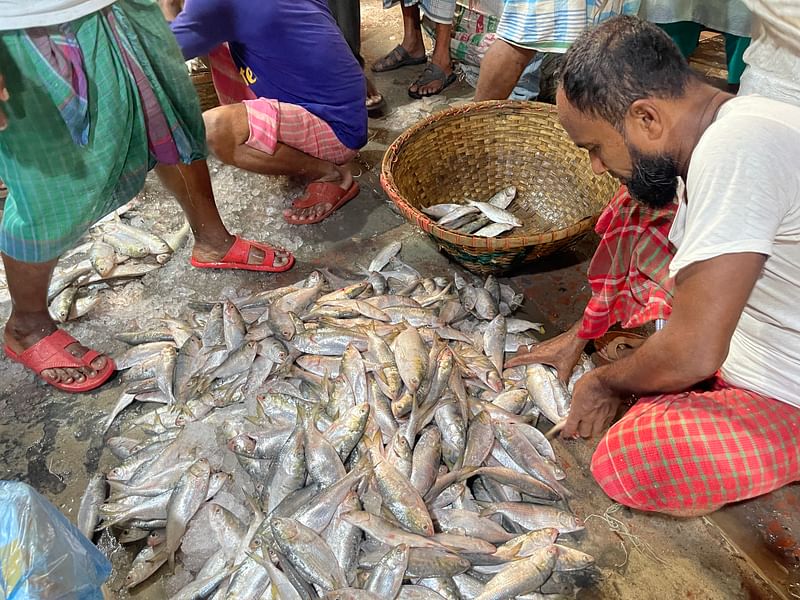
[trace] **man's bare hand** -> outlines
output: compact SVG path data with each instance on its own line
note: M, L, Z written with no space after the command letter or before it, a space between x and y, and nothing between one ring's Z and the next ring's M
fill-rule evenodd
M10 96L6 87L5 81L1 72L0 74L0 102L6 102L9 100ZM7 118L4 111L0 107L0 131L5 130L8 124Z
M586 438L598 436L610 426L623 399L607 388L598 374L602 369L597 369L587 373L579 379L575 386L569 412L566 423L561 433L562 437L569 439L579 436Z
M505 367L510 368L515 366L531 364L546 364L556 368L559 377L564 383L568 380L580 358L582 352L587 342L577 336L581 324L579 320L573 327L558 336L534 346L528 351L521 351L506 362Z

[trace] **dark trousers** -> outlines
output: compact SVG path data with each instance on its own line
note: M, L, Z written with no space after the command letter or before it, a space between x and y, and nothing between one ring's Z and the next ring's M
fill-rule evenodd
M364 67L364 60L360 52L360 46L361 42L360 31L361 20L360 15L360 4L359 0L328 0L329 7L344 37L362 68Z

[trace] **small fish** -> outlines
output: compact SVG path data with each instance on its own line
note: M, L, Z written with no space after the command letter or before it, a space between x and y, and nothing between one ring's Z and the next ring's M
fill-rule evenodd
M247 330L247 326L238 308L230 301L226 300L223 305L223 333L226 346L229 352L233 352L243 345Z
M90 478L85 492L81 500L77 517L77 525L79 530L91 541L100 515L99 509L101 504L104 502L106 494L106 486L105 477L101 474L95 474Z
M474 206L464 206L462 205L439 219L437 222L438 225L443 226L450 224L467 215L479 212L478 208Z
M115 266L110 272L103 276L96 274L88 278L83 284L88 285L104 282L141 277L161 267L157 264L139 263L122 263Z
M69 269L59 272L53 276L48 289L48 301L51 301L60 293L77 280L92 272L93 268L89 260L85 260Z
M551 367L539 364L531 364L526 367L526 386L531 398L536 406L540 409L543 415L553 423L556 424L566 418L569 410L570 399L569 394L563 384L557 377Z
M281 550L296 568L313 583L328 591L348 586L346 577L330 548L321 537L312 530L294 520L282 518L274 518L271 522L271 527L277 543Z
M124 582L124 586L128 589L135 587L144 581L159 569L167 560L167 555L162 549L145 546L134 559L130 570L126 576Z
M379 272L383 270L392 258L394 258L400 251L402 247L402 243L396 240L391 242L381 249L373 259L368 267L368 272Z
M58 322L63 323L67 321L78 293L78 288L74 287L67 287L57 295L50 304L50 314L53 319Z
M122 235L132 240L136 240L143 244L149 254L155 255L162 254L168 254L173 251L168 244L159 236L139 228L120 222L116 222L111 225L112 229L112 235Z
M517 189L515 186L511 185L498 192L489 199L488 203L501 209L506 209L516 197L517 193Z
M90 252L90 260L93 267L100 276L107 276L113 270L117 263L117 256L114 247L100 240L96 240L92 245Z
M545 334L545 331L542 323L538 323L516 318L507 318L506 321L507 327L507 331L509 334L518 333L522 333L531 329L536 331L541 334Z
M485 228L493 222L487 217L483 216L479 216L473 220L461 226L457 230L458 232L468 234L474 234L478 231Z
M555 528L561 533L571 533L585 529L582 521L572 514L551 506L537 505L520 502L503 502L501 503L489 504L481 511L480 516L490 516L496 514L500 514L507 517L530 531L546 528Z
M409 562L410 549L408 545L401 543L388 551L372 569L364 589L373 594L378 598L393 598L398 594L403 582Z
M363 511L352 511L343 514L341 518L358 527L384 544L393 546L402 543L414 547L434 548L443 550L447 550L443 545L429 537L412 533L394 526L388 521L377 516Z
M89 313L94 306L99 302L99 297L95 292L87 296L78 296L75 300L71 308L68 318L68 320L75 320L84 316Z
M416 328L409 326L395 338L394 347L395 358L400 377L408 389L413 393L419 389L428 367L428 352Z
M490 219L495 223L506 224L516 227L522 226L522 221L513 214L505 210L491 204L482 202L468 201L470 206L474 207L481 211L484 215Z
M497 315L489 324L484 333L483 340L483 344L484 352L491 361L498 373L502 372L504 363L504 355L505 341L507 334L506 318L501 315Z
M553 546L541 549L528 558L511 562L488 582L476 600L509 600L536 590L545 582L552 572L558 556L558 549Z
M188 522L195 514L206 497L209 489L210 468L207 459L200 459L192 465L189 469L181 478L174 490L170 492L170 497L167 509L166 551L171 568L174 564L174 555L179 546Z
M472 235L479 237L496 237L514 228L515 225L503 223L492 223L475 231Z
M147 243L138 237L131 236L129 233L118 230L111 230L102 235L101 240L115 249L115 251L123 255L133 258L142 258L151 254Z
M445 216L455 210L463 206L464 205L452 203L443 203L421 208L421 211L427 215L439 219Z
M188 221L184 221L184 224L178 230L173 233L168 234L163 237L164 240L172 251L175 252L180 249L187 240L191 231Z

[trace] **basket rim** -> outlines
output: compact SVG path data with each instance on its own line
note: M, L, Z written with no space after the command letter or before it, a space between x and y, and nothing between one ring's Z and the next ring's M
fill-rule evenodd
M588 216L569 226L538 234L530 235L488 238L455 232L438 225L433 220L402 197L395 182L391 167L398 159L399 150L413 137L430 125L447 118L464 113L486 112L509 108L521 108L556 112L555 106L543 102L512 100L487 100L479 102L472 102L442 110L420 121L405 131L392 142L384 154L381 164L380 181L385 192L406 217L414 222L428 233L451 243L470 248L492 250L509 250L553 242L577 236L587 232L594 226L603 210L592 216ZM611 178L607 173L599 177ZM613 196L613 192L609 192L609 201Z

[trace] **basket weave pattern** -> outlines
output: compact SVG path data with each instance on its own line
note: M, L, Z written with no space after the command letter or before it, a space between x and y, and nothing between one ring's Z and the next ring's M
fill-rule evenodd
M196 71L190 74L191 79L199 98L202 112L217 107L220 103L214 86L210 69L205 69Z
M471 271L482 274L510 272L524 264L573 244L590 231L619 184L609 175L597 176L592 173L586 152L576 147L558 123L555 107L543 103L512 101L485 101L452 108L433 115L404 132L387 150L382 162L381 181L383 188L405 217L429 234L442 250ZM419 209L445 202L466 203L467 199L485 201L509 184L517 186L517 196L508 209L523 221L523 226L495 238L484 238L455 232L439 226Z

